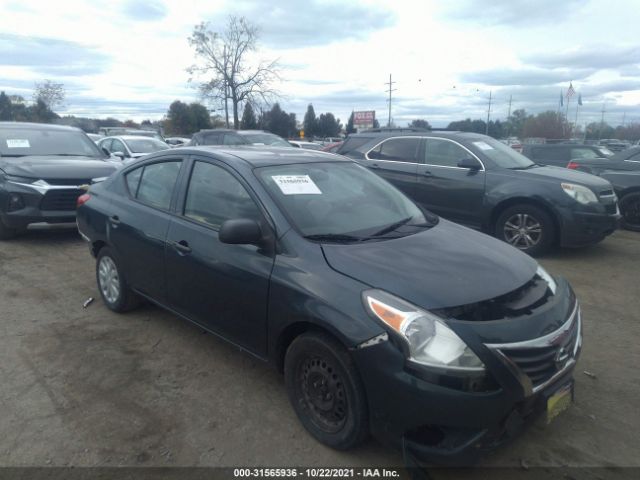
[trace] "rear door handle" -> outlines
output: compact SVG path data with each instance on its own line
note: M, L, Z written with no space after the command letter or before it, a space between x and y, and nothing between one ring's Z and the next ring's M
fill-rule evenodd
M120 224L121 222L118 216L116 215L109 217L109 220L113 226L116 226Z
M376 169L380 168L378 164L377 163L373 163L371 166L371 168Z
M433 176L432 172L428 170L424 170L426 171L423 171L423 175L429 177Z
M169 244L179 253L182 254L188 254L192 252L192 250L187 241L183 240L179 241L174 241Z

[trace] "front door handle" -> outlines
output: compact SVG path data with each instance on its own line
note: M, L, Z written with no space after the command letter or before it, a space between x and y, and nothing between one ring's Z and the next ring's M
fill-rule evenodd
M183 240L179 241L174 241L169 244L179 253L185 255L183 254L188 254L192 252L192 250L187 241Z
M373 163L371 166L371 168L376 169L380 168L378 164L377 163Z
M423 175L429 177L433 176L432 172L428 170L424 170L426 171L423 171Z
M109 217L109 220L113 226L116 226L120 224L121 222L118 216L116 215Z

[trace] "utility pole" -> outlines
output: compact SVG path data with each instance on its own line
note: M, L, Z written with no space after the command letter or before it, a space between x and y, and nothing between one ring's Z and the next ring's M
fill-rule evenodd
M512 95L510 95L508 107L508 111L507 122L508 127L507 136L508 138L510 135L511 127L511 123L510 119L511 115L512 97Z
M492 92L490 89L489 101L488 105L487 118L485 131L485 135L488 135L489 129L489 124L491 108L492 98Z
M601 139L602 131L604 124L605 105L605 102L603 102L603 104L601 114L601 119L599 131L598 136L598 140L600 140Z
M390 73L389 78L389 82L384 84L389 86L389 87L387 91L389 95L388 102L389 106L388 121L387 127L391 127L391 123L392 99L392 92L397 90L392 88L393 84L397 82L392 82L392 76Z

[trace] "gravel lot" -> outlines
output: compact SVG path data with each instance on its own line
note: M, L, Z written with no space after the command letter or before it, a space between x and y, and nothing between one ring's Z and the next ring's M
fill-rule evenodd
M114 314L103 306L96 288L93 260L74 229L34 230L24 237L0 245L0 466L116 466L120 465L171 466L383 466L402 466L401 456L372 441L352 452L336 452L317 443L302 429L289 405L281 375L211 335L151 305L125 315ZM483 465L492 466L622 466L640 466L639 355L640 321L640 234L620 231L600 244L586 249L556 251L540 260L550 272L568 277L578 295L583 307L585 345L576 373L576 404L547 427L542 420L515 441L486 458ZM96 300L85 310L82 302L92 296ZM433 476L453 477L452 472L438 471Z

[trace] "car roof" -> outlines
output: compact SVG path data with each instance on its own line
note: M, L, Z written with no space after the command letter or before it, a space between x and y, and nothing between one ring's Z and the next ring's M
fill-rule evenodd
M374 131L351 134L348 138L354 137L359 138L369 138L373 139L380 138L385 138L403 136L413 136L422 137L426 136L433 137L451 138L480 139L485 137L485 135L477 133L471 132L431 130L417 130L399 129L395 130Z
M275 165L297 164L302 163L333 162L339 162L352 163L352 160L335 154L314 150L306 150L294 148L243 145L230 147L220 146L208 146L180 147L180 153L184 155L205 153L215 158L218 158L231 164L238 161L243 161L254 167L261 167ZM173 149L171 154L175 155L175 149Z
M40 123L24 122L0 122L0 129L19 129L31 129L35 130L48 129L52 130L73 131L81 131L80 129L75 127L63 125L49 124Z

